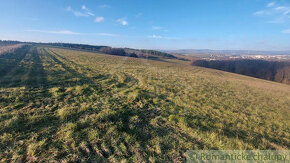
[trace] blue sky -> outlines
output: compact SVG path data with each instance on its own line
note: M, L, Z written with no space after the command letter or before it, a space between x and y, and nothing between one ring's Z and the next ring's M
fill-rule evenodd
M107 45L117 47L148 48L153 49L221 49L266 50L290 50L290 0L226 0L2 0L0 7L0 39L9 39L27 41L52 42L62 42L81 43L99 45Z

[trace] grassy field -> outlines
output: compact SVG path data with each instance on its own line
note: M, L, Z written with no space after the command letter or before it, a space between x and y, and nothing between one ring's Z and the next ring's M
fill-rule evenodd
M25 46L11 54L0 56L0 162L20 161L83 162L93 161L104 162L155 162L170 161L175 162L184 160L186 150L203 149L290 149L290 86L286 85L225 72L190 66L187 62L172 60L158 61L60 49L54 48Z

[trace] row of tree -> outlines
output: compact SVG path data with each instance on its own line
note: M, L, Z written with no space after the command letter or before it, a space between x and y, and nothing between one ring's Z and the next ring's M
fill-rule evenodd
M16 41L2 40L0 40L0 46L4 46L11 45L19 44L22 42Z
M199 66L203 67L216 69L240 74L254 77L269 80L283 83L290 84L290 61L285 61L281 62L277 61L257 60L242 59L240 60L196 60L192 62L193 67L194 66Z
M166 53L158 51L152 50L144 50L125 48L114 48L107 46L99 46L80 44L60 43L47 43L44 45L46 45L69 48L78 49L96 52L99 52L107 54L115 55L132 57L141 58L153 58L151 59L158 58L163 58L178 59L176 56Z

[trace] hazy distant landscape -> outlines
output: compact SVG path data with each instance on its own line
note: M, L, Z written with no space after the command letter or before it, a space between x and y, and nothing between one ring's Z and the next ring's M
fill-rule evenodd
M215 69L229 72L236 73L249 76L282 83L290 84L290 53L287 51L257 51L235 50L202 50L187 49L183 50L171 50L163 51L172 54L176 54L184 56L188 56L193 57L191 65Z
M290 51L267 51L249 50L219 50L201 49L182 49L178 50L161 50L168 53L180 54L185 55L225 55L236 56L245 55L249 56L254 55L271 56L278 55L288 56L290 55Z

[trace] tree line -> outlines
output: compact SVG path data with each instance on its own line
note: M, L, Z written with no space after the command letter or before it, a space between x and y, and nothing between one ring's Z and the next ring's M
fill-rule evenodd
M269 80L278 82L283 83L290 84L290 61L275 61L259 60L242 59L238 60L198 60L192 61L191 65L196 66L211 68L224 71L236 73L253 77Z

